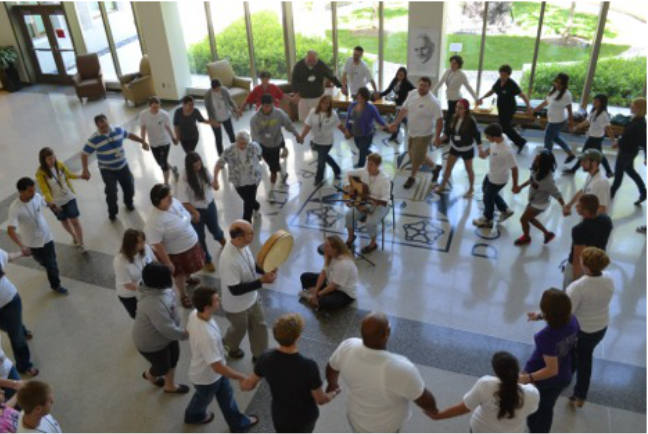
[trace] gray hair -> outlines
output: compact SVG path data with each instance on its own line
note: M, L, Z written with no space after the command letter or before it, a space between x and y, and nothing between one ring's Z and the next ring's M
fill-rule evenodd
M250 134L245 130L242 130L238 132L235 137L236 141L244 141L249 144L251 140Z

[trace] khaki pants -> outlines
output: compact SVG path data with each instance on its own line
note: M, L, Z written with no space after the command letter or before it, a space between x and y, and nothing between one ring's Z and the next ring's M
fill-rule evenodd
M247 331L249 333L250 347L253 357L259 357L268 347L268 341L267 326L262 308L258 299L253 306L244 311L236 313L225 312L226 317L229 321L230 325L223 340L224 345L231 351L239 349L239 346Z
M425 162L428 155L429 146L432 139L431 135L427 136L413 137L408 137L409 153L412 165L414 167L418 168Z
M304 122L309 113L311 109L316 108L319 101L320 97L314 98L306 98L300 97L298 104L298 111L299 121Z

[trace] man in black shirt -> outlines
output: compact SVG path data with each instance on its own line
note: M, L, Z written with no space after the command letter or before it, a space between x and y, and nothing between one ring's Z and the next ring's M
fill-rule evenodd
M254 369L254 373L241 383L242 390L253 390L262 378L266 378L270 386L272 398L272 415L274 428L278 432L312 432L319 415L318 405L322 405L328 403L339 393L339 389L326 393L322 390L322 382L318 366L316 362L303 356L298 352L297 343L304 326L304 320L299 314L291 313L280 316L273 326L273 334L280 346L276 349L268 351L259 357Z
M499 67L499 73L500 77L486 94L477 101L477 106L482 105L483 99L495 94L497 95L497 103L499 123L503 131L515 144L518 148L518 154L522 150L527 141L519 135L512 125L513 116L517 110L516 96L518 95L526 102L528 116L533 116L533 114L528 97L523 93L517 83L510 77L512 73L512 68L506 64Z
M572 240L572 244L569 257L564 269L564 273L563 290L572 282L579 278L584 274L582 269L581 258L582 251L587 247L593 246L605 250L613 226L610 217L605 214L598 214L599 202L597 197L592 194L584 194L580 198L576 206L577 213L582 216L583 220L572 228L571 234Z
M297 62L293 69L291 83L294 92L299 99L298 106L299 120L303 122L308 115L311 109L316 107L319 99L324 94L324 79L327 78L331 81L338 87L342 87L342 84L326 64L318 59L318 55L315 51L309 50L305 58Z

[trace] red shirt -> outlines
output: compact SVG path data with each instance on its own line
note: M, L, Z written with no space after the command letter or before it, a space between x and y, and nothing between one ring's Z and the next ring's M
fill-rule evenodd
M265 90L262 85L255 86L252 91L248 96L245 101L246 104L255 104L257 109L261 104L261 97L265 94L269 94L273 96L275 106L279 107L279 103L282 98L284 94L282 90L277 86L273 84L269 83Z

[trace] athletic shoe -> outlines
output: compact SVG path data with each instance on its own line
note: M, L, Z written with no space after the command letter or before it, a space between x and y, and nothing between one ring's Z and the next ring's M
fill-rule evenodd
M288 173L284 173L283 175L282 173L281 181L283 185L287 185L287 183Z
M435 183L436 183L440 174L442 168L443 167L439 164L434 167L432 177L432 182Z
M179 172L177 166L173 166L172 169L173 175L176 183L179 179Z
M574 408L580 408L584 406L585 401L581 399L574 396L570 396L572 397L569 397L569 404Z
M498 220L499 222L503 222L513 215L514 213L514 211L510 209L508 209L503 212L501 212Z
M564 164L568 164L574 160L576 159L574 158L576 158L574 154L570 154L564 162Z
M607 174L606 172L606 177L609 178L610 178L614 177L614 173L612 172L608 172Z
M555 233L551 232L545 234L544 239L544 244L547 244L555 238Z
M493 222L492 220L488 220L484 217L479 217L481 218L475 219L473 220L473 224L478 227L481 228L492 228L493 226Z
M644 192L640 194L640 196L637 201L634 202L634 205L637 206L638 206L645 201L647 197L646 192Z
M519 246L520 246L532 243L531 242L531 237L524 234L514 241L514 245Z
M126 208L129 212L131 212L135 210L135 209L134 205L127 205Z
M647 229L646 225L643 225L636 228L636 232L642 234L646 234Z
M408 189L412 187L413 186L415 182L415 178L413 177L408 177L408 178L404 184L403 187L404 189Z
M69 291L65 288L61 286L57 287L59 288L53 289L51 289L55 292L61 295L68 295L69 293Z

